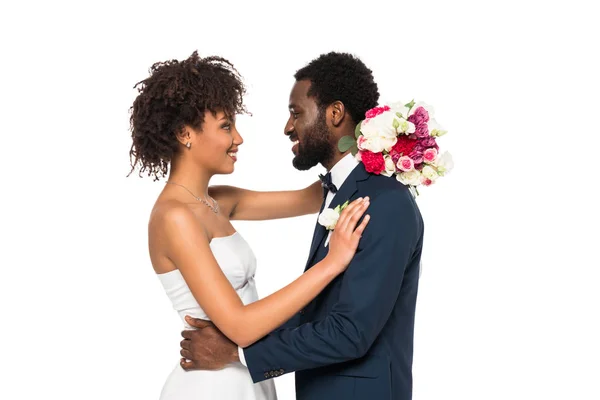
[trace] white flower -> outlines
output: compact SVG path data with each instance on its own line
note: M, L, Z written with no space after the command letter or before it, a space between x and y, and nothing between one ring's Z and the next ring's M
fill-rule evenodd
M363 135L367 138L376 137L374 136L392 138L396 137L396 131L393 125L393 120L397 118L395 114L390 111L386 111L372 118L366 120L362 122L360 129Z
M409 109L406 105L411 103L396 102L390 103L388 105L394 113L401 113L402 118L406 119L415 112L417 108L422 107L428 112L430 119L434 116L434 110L433 106L423 102L419 101L420 102L414 102L413 106Z
M441 176L451 171L454 167L454 165L452 157L450 153L446 151L438 156L434 162L433 164L436 166Z
M319 216L318 219L319 224L323 225L327 230L333 230L340 216L339 212L332 208L329 208L324 210Z
M416 128L412 122L407 121L408 115L408 108L400 103L394 103L388 106L391 110L386 111L379 115L366 121L369 121L379 119L376 123L384 125L388 128L393 128L392 132L396 137L401 132L408 135L414 133Z
M388 155L384 155L385 169L385 170L381 172L381 175L388 176L386 177L391 177L396 171L396 169L392 157Z
M411 122L401 118L398 118L398 126L397 130L407 135L409 135L415 132L416 128L416 126Z
M381 152L385 150L389 151L394 144L395 146L397 139L397 133L396 129L398 125L395 126L394 120L396 120L396 124L399 124L399 120L394 113L387 111L374 117L363 121L360 128L361 132L365 139L361 143L361 147L372 152L377 153Z
M440 137L446 134L447 132L436 120L430 117L430 119L428 123L429 133L430 131L430 136L436 137Z
M364 135L360 135L357 140L357 148L360 150L368 150L372 152L377 153L381 152L384 150L388 150L394 145L397 140L395 137L393 139L387 138L383 138L378 136L374 136L370 138L365 137Z
M439 176L437 170L433 167L429 165L425 165L427 166L424 166L421 172L424 177L432 181L435 181Z
M361 142L361 146L363 150L368 150L374 153L379 153L385 150L388 151L395 145L397 141L397 137L389 138L374 136L375 137L367 138Z
M409 111L408 107L406 107L404 103L400 102L394 102L389 104L389 106L391 110L394 114L398 113L400 114L402 118L406 119L409 115Z
M342 211L349 205L349 200L344 203L339 205L334 208L330 208L326 209L319 215L318 220L319 224L323 226L328 230L334 230Z
M399 174L397 174L396 179L400 182L405 185L409 185L416 186L420 184L421 182L421 173L417 170L414 169L408 172L402 172Z

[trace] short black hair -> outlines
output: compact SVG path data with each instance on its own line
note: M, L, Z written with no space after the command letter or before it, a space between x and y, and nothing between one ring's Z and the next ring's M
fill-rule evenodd
M318 106L322 109L336 101L342 102L355 123L365 119L365 113L370 109L377 106L379 98L378 86L374 80L372 72L360 59L348 53L331 52L321 55L296 72L294 76L296 81L307 80L311 81L311 87L307 95L315 98Z
M221 57L213 56L201 58L195 50L190 57L182 61L174 60L154 63L150 69L150 76L134 86L139 92L131 108L130 126L132 141L130 152L131 173L138 164L140 168L140 176L145 172L156 180L167 175L171 159L178 150L179 144L176 135L187 125L199 130L204 121L204 112L209 111L215 114L222 110L228 117L248 113L242 99L246 89L241 77L230 61Z

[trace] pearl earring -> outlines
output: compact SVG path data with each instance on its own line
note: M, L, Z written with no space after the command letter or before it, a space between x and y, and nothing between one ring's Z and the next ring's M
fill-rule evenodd
M188 142L187 141L186 146L188 149L191 148L191 144L192 143Z

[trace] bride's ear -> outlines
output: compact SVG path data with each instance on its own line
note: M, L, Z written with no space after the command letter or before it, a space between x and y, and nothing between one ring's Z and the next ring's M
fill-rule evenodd
M176 133L177 140L183 145L187 147L190 147L192 137L191 133L191 129L190 127L186 125L181 130Z
M338 127L342 122L345 116L345 108L344 104L340 101L334 101L328 108L328 115L331 123L334 127Z

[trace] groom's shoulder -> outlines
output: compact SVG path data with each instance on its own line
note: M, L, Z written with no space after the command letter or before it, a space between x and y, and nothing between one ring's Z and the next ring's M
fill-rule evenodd
M386 214L391 212L399 218L404 218L408 215L420 216L420 211L412 194L407 186L398 181L393 177L388 177L381 175L374 175L366 181L363 187L360 191L360 196L369 196L371 204L370 208L379 210L381 212Z
M406 186L394 178L381 175L372 175L365 183L363 190L363 195L369 196L373 202L377 197L382 196L392 198L400 198L408 196L407 198L412 196Z

